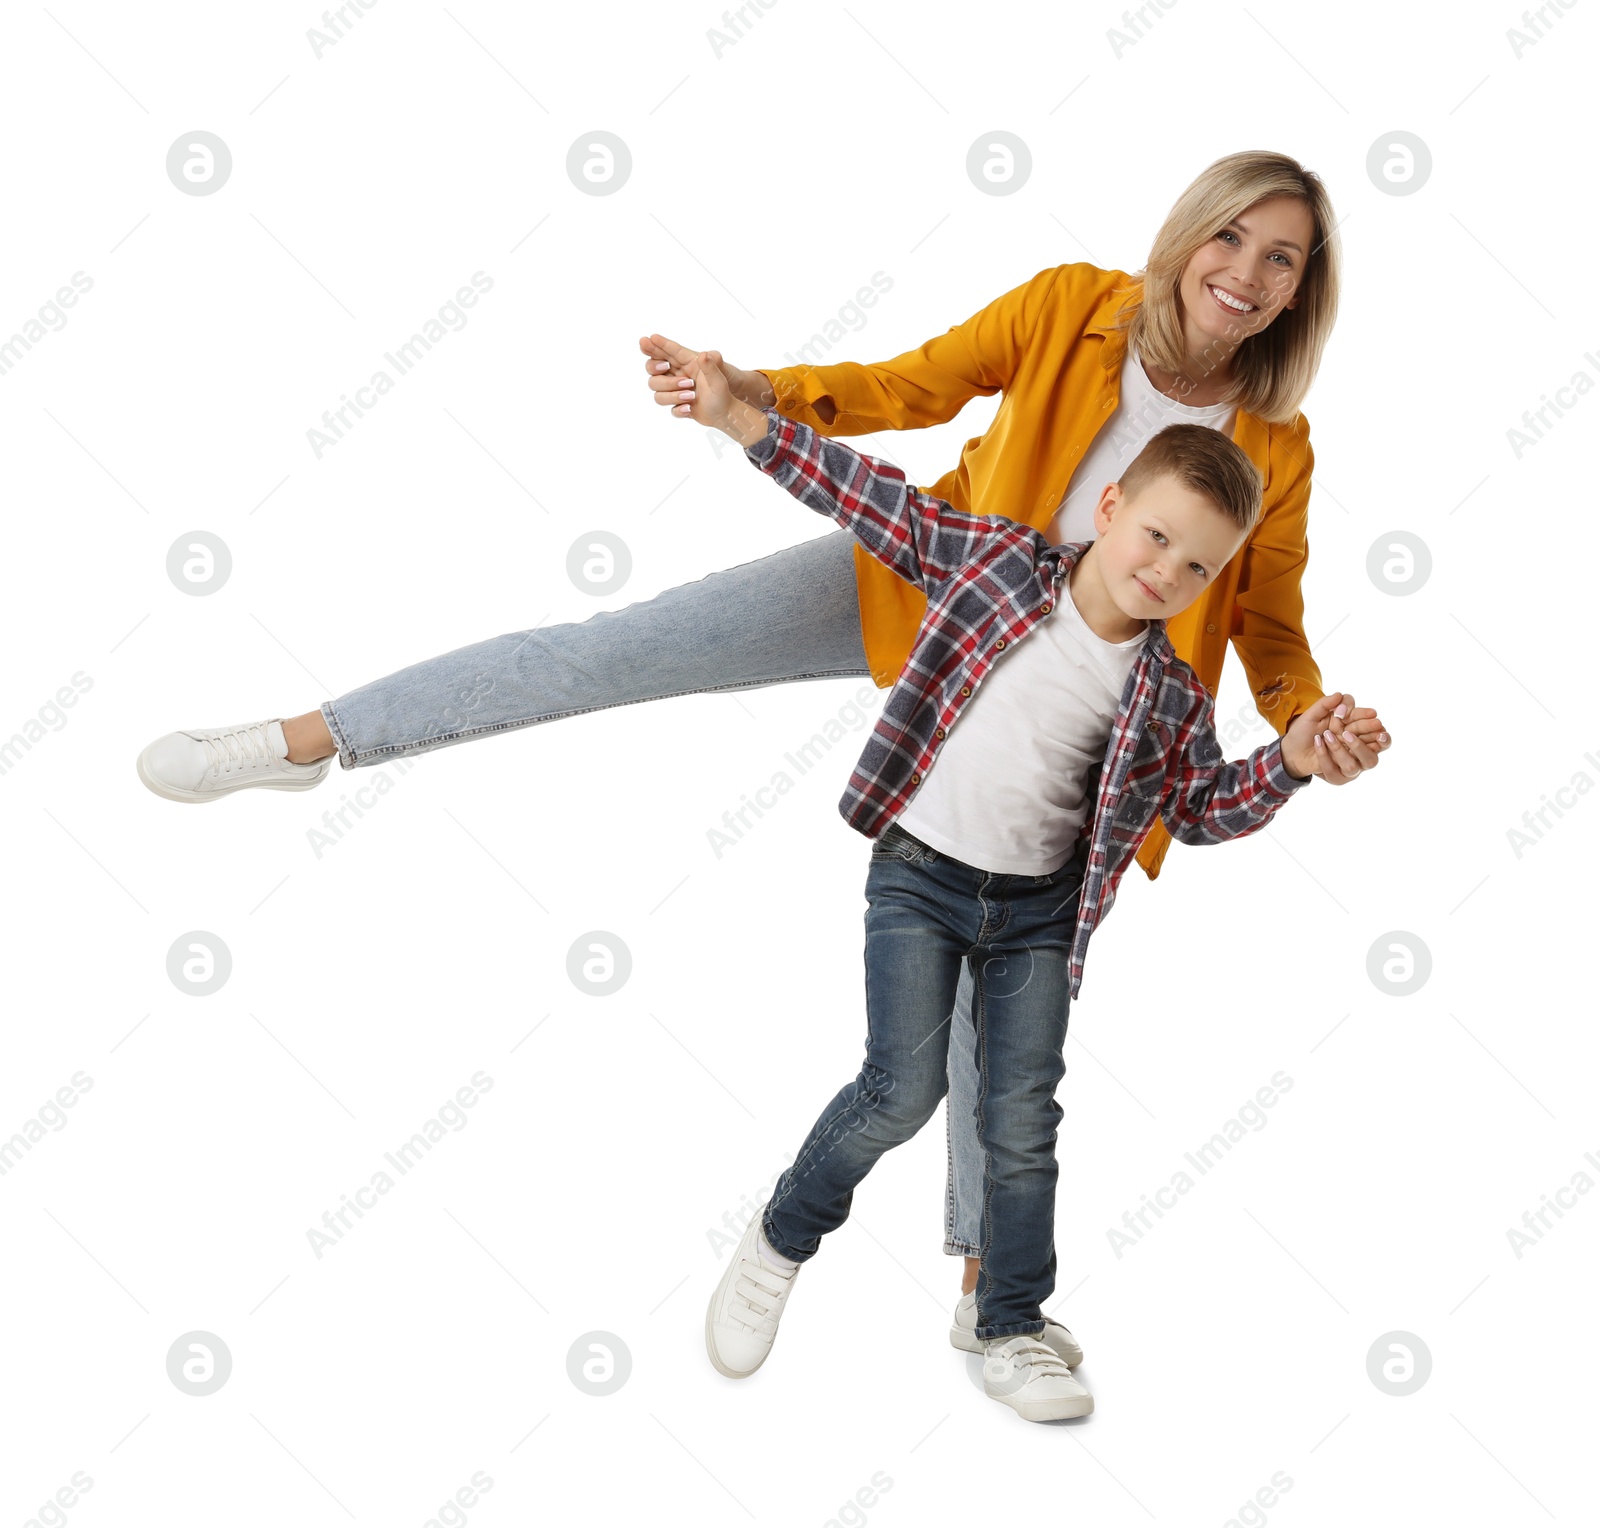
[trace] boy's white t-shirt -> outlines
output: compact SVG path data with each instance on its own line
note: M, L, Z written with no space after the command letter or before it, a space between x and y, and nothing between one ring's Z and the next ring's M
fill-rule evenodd
M1148 632L1116 644L1098 637L1086 624L1066 586L1059 604L1010 655L996 663L951 729L921 785L896 820L907 831L939 851L978 868L1005 874L1044 875L1064 865L1094 803L1084 799L1088 775L1104 756L1123 689Z
M1010 655L997 662L951 730L918 791L896 820L910 833L959 861L998 873L1036 875L1052 873L1066 862L1094 803L1085 799L1086 780L1105 753L1127 678L1147 637L1143 632L1120 644L1103 640L1086 625L1067 589L1065 598ZM1044 538L1052 544L1096 539L1093 512L1105 484L1118 480L1152 434L1180 420L1231 432L1236 405L1227 403L1198 408L1177 403L1154 388L1130 345L1122 368L1119 403L1080 462Z

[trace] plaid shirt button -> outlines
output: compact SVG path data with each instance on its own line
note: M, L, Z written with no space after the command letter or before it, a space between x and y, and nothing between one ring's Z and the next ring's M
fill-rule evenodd
M1051 611L1052 607L1051 603L1047 601L1042 604L1040 608L1040 614L1047 614Z
M997 641L995 645L995 650L998 651L1002 650L1007 646L1006 639L1002 638Z
M963 685L959 693L963 696L968 696L972 693L970 685Z
M921 779L921 776L919 772L913 772L910 778L910 783L914 785L919 784Z
M942 740L946 735L946 729L941 726L935 729L934 735L936 739Z

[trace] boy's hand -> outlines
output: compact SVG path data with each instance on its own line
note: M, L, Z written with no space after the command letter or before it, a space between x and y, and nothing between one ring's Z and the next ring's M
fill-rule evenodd
M1306 711L1296 716L1282 737L1282 751L1286 768L1300 779L1319 775L1330 784L1343 785L1377 764L1379 751L1388 746L1388 735L1384 731L1381 742L1370 736L1370 724L1381 724L1372 712L1361 720L1369 725L1360 732L1353 730L1354 697L1336 692L1323 696Z
M688 417L705 426L721 430L743 446L750 446L768 434L768 424L764 413L734 396L724 371L720 352L706 351L697 354L687 361L683 370L693 385L680 393L680 402L673 407L674 414Z

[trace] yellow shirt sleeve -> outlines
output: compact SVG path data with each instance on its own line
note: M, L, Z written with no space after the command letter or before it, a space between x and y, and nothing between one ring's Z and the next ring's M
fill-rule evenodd
M966 320L917 348L877 365L846 362L817 366L806 365L762 371L774 389L776 410L827 437L926 427L950 421L973 396L992 396L1010 385L1031 333L1036 329L1062 268L1052 266L1007 292ZM815 405L826 398L837 413L830 424L817 414Z

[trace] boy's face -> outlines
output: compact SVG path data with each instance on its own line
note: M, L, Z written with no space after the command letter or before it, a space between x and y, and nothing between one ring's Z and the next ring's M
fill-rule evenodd
M1135 619L1169 619L1185 610L1214 581L1248 536L1206 498L1172 477L1162 476L1147 484L1137 497L1128 497L1117 484L1107 485L1095 510L1096 553L1101 579L1121 612Z

